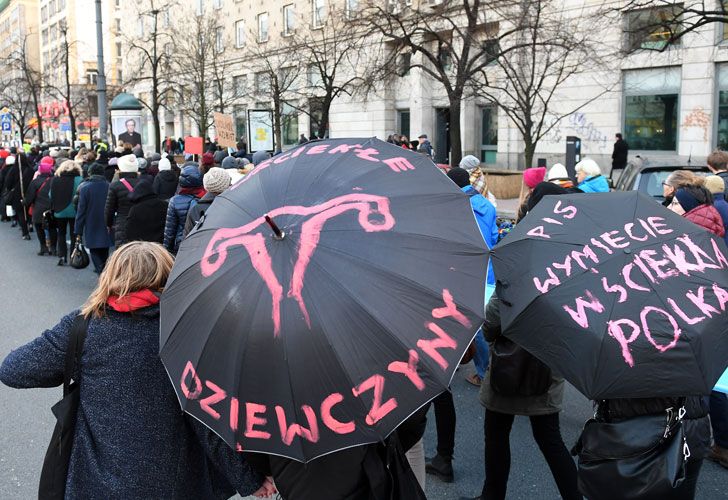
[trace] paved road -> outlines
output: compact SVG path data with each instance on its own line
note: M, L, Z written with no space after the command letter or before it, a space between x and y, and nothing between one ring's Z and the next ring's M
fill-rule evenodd
M2 332L0 336L0 360L12 349L30 340L55 323L61 316L81 305L94 285L94 275L89 269L78 271L68 267L58 268L54 258L36 256L37 242L26 242L20 239L20 233L6 224L0 224L0 303L2 307ZM49 408L60 396L60 389L13 390L0 385L0 500L35 499L40 467L54 421ZM482 462L483 450L482 409L477 400L477 390L462 379L471 367L463 367L455 378L453 386L458 414L458 426L456 440L455 483L448 485L428 476L427 492L429 498L440 500L458 499L461 494L473 496L479 492L483 479ZM558 494L547 467L531 436L528 420L523 417L516 419L511 438L512 464L508 499L556 499ZM590 403L571 388L567 393L561 422L565 440L569 446L574 442L583 423L590 414ZM700 480L698 497L702 499L724 499L728 472L713 463L705 463ZM434 416L431 411L426 438L427 455L434 454L435 443Z

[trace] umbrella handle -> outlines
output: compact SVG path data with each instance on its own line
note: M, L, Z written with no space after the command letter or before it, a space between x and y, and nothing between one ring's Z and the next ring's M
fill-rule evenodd
M283 239L285 236L285 234L278 226L268 214L265 214L264 218L273 231L276 239Z

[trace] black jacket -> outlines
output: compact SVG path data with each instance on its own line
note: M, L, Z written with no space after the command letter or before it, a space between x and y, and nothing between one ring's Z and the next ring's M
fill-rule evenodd
M615 143L612 155L612 168L616 168L619 169L624 168L627 162L628 154L629 147L627 142L622 139L618 139Z
M196 204L191 207L188 212L183 232L183 237L186 237L203 216L211 205L217 196L215 193L208 193L198 200Z
M153 186L154 191L161 200L168 200L177 193L178 181L178 176L171 170L163 170L165 171L160 171L154 179Z
M44 174L39 176L30 183L25 198L25 205L29 208L33 205L32 224L43 224L43 213L51 208L50 193L52 174Z
M168 203L159 199L153 190L150 182L146 181L141 181L135 188L134 193L128 196L131 204L126 223L126 234L128 241L147 241L151 242L162 243L164 238L164 232Z
M15 206L16 208L20 206L21 200L21 192L19 178L19 170L17 160L16 163L7 168L7 172L4 181L3 192L7 193L5 199L6 204ZM30 166L24 165L22 170L23 186L22 193L26 195L30 184L33 178L34 172Z
M128 197L130 192L126 186L120 181L125 178L129 184L134 188L139 181L136 173L119 173L119 181L111 183L107 197L105 211L105 219L108 227L115 226L115 244L117 247L128 241L126 234L126 220L131 206L131 202Z

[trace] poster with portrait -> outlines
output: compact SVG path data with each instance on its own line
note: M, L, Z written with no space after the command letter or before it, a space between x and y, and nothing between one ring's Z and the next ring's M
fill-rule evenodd
M116 139L116 144L119 145L123 143L127 143L133 146L142 145L142 124L141 115L112 116L112 130L113 134Z
M250 152L254 152L262 150L273 152L274 148L273 113L271 110L248 110L248 131L249 139L248 143Z

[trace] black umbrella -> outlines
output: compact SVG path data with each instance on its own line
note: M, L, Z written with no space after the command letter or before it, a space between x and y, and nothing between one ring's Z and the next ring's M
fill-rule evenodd
M343 139L308 143L260 164L253 172L215 200L201 225L183 242L161 302L161 356L185 410L203 422L238 449L276 454L304 461L341 449L382 440L413 412L448 387L458 363L481 322L488 251L475 222L468 198L426 157L374 139Z
M491 254L495 273L499 280L496 290L502 301L502 326L504 333L561 374L591 399L634 397L707 395L728 364L728 253L722 240L635 191L610 193L546 196Z

